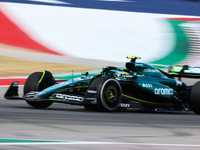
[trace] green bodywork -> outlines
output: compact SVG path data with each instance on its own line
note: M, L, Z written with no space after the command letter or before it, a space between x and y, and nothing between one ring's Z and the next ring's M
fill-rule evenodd
M115 78L120 84L122 88L122 95L123 99L128 99L132 101L136 101L147 104L156 105L160 105L160 104L168 106L169 105L173 105L179 97L177 93L178 92L182 90L186 87L185 83L169 78L163 74L157 69L154 67L144 63L138 63L130 61L134 64L134 71L127 71L125 74L123 70L127 70L122 68L122 69L118 68L109 70L105 73L104 74L100 73L102 77L103 76L110 76L111 78ZM79 78L74 78L77 76L69 77L72 78L66 81L49 87L41 91L37 94L39 96L52 94L50 93L58 93L63 91L72 89L77 91L81 89L87 89L89 84L93 78L94 76L91 75L87 76L79 75ZM113 95L112 91L107 91L111 94L107 94L110 96L110 100L112 100ZM59 101L63 101L58 99L52 98L48 100ZM117 76L117 72L118 74L120 69L121 71L122 76ZM130 78L125 75L131 75L135 78Z

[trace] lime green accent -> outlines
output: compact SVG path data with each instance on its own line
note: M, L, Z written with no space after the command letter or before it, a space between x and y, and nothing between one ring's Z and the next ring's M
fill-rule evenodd
M109 91L110 95L109 99L111 99L113 96L113 92L111 91Z
M178 73L172 72L168 74L174 75L178 75Z
M106 94L106 98L109 103L113 103L116 102L117 98L116 93L117 95L117 90L115 88L111 87L112 88L108 88Z
M160 69L156 67L154 68L156 68L161 72L163 72L169 75L178 75L178 73L172 72L167 72Z
M40 84L45 74L45 70L43 70L43 73L40 80L39 81Z
M60 101L64 101L60 99L52 99L54 98L48 100Z
M172 71L176 72L180 72L183 68L183 66L173 66L171 70Z
M149 62L153 64L171 65L176 64L183 60L187 57L189 50L189 41L187 36L183 29L181 28L180 24L185 23L186 23L186 21L168 20L166 21L169 22L172 27L172 29L174 29L173 33L175 34L175 39L173 39L176 43L176 44L173 50L166 56L165 56L162 58L153 62ZM162 50L159 52L162 53ZM162 68L164 67L160 67L158 68Z
M127 59L141 59L141 57L138 57L128 56Z
M143 100L133 97L123 94L122 95L122 96L135 100L146 103L152 104L156 104L169 105L174 105L171 103L159 103L151 102Z

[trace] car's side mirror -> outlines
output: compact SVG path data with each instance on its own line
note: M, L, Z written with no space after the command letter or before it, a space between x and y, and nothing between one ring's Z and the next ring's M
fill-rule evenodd
M89 74L89 72L81 72L82 75L88 76Z

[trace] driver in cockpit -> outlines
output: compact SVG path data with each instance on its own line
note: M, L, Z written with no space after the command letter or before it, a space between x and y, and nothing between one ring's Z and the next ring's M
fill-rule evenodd
M117 70L115 74L115 79L124 78L126 78L126 75L129 75L129 73L124 71Z

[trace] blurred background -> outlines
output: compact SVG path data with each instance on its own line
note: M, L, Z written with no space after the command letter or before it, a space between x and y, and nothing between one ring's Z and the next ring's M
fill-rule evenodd
M50 70L55 74L69 72L75 68L74 70L79 72L81 71L99 69L106 65L114 65L126 62L126 56L139 56L143 59L139 61L166 66L176 64L187 64L193 66L200 66L199 60L200 58L200 2L197 0L169 0L165 1L153 0L0 0L0 45L1 77L10 76L23 76L42 69Z
M17 80L23 85L28 75L36 71L40 71L44 69L51 71L57 79L72 75L73 70L77 76L79 72L89 70L94 73L106 65L117 65L121 66L127 61L126 56L138 56L142 58L140 61L164 67L175 64L185 64L193 66L200 66L200 0L0 0L0 124L0 149L7 150L33 150L37 149L44 150L66 149L81 150L100 150L105 149L114 150L118 149L153 150L167 150L171 149L176 150L199 150L200 147L199 116L191 112L127 112L97 112L85 110L82 106L66 105L57 103L46 109L35 109L30 107L23 101L6 101L3 96L8 87L13 80ZM19 93L23 93L23 86L20 86Z

